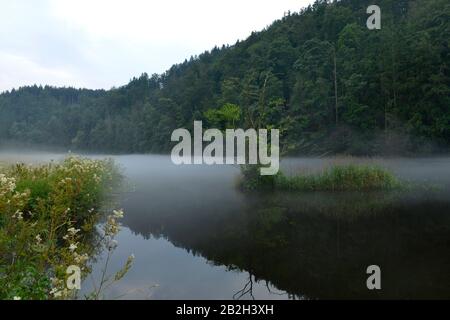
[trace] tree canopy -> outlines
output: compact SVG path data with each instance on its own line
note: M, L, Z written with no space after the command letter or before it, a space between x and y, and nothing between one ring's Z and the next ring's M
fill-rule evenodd
M163 74L143 74L122 87L109 90L95 90L30 86L0 94L0 140L76 149L127 153L132 152L167 152L171 149L170 135L175 128L192 128L193 120L202 120L212 127L271 127L280 129L283 151L293 153L331 153L373 154L401 150L412 152L422 151L426 148L450 147L450 3L446 0L377 0L382 12L382 30L368 30L366 9L374 1L358 0L318 1L297 13L289 13L262 31L253 33L244 41L238 41L235 45L212 49L172 67Z

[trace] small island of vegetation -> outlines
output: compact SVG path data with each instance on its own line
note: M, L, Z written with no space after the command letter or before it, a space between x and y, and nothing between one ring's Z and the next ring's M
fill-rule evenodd
M324 191L328 192L345 191L382 191L398 189L403 185L401 181L390 172L380 166L370 165L342 164L344 165L334 165L316 173L298 174L288 176L281 172L274 176L259 176L257 166L246 166L242 167L242 178L240 182L241 188L248 191L253 190L265 190L302 192L315 191Z

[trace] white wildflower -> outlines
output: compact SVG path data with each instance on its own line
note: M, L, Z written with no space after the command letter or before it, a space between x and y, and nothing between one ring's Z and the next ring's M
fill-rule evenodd
M89 257L86 253L81 255L80 255L75 252L74 255L75 262L79 264L84 264L89 258Z
M119 219L124 217L124 213L123 210L113 210L113 214L115 218Z
M118 224L114 215L110 215L112 216L108 216L107 222L104 229L105 231L105 235L108 236L113 236L117 234L120 230L120 225Z
M5 195L3 194L15 192L14 191L16 187L16 180L13 178L9 178L5 176L7 175L1 174L0 175L0 194Z
M67 230L69 234L74 235L75 235L81 231L80 229L76 229L72 227Z
M14 213L13 218L14 218L20 221L21 220L23 220L23 212L22 212L18 210Z

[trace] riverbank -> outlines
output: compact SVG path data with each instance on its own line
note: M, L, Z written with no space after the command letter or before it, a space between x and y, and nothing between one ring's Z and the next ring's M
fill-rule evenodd
M21 164L0 166L0 299L57 299L74 297L75 293L66 288L67 271L70 266L79 268L84 275L89 272L88 260L98 251L95 226L100 218L100 208L108 192L119 182L120 176L112 161L83 159L76 157L68 157L60 163L54 163L31 166ZM115 212L119 219L121 213Z

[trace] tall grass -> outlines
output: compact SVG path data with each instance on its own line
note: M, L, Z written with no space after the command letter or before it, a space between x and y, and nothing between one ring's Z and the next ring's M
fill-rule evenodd
M306 175L299 175L290 177L280 174L275 180L275 188L281 190L304 191L360 191L383 190L393 189L399 187L400 183L396 177L385 169L376 166L358 165L344 165L342 166L334 166L325 170L321 173Z
M307 174L300 174L292 176L287 176L282 173L272 177L260 177L250 169L243 170L243 178L241 184L245 190L265 190L304 191L365 191L388 190L399 188L402 184L392 173L380 167L371 165L357 165L351 164L349 165L335 165L320 172Z

